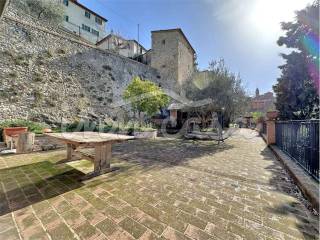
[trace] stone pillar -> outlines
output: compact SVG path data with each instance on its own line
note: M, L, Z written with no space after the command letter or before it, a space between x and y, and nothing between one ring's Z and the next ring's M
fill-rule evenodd
M275 120L268 120L266 121L267 127L267 143L268 145L273 144L277 143L276 142L275 127Z
M171 111L170 109L170 121L172 126L175 126L177 122L177 110L176 109L172 109Z
M256 126L256 130L260 133L261 133L263 128L263 124L260 122L258 122Z

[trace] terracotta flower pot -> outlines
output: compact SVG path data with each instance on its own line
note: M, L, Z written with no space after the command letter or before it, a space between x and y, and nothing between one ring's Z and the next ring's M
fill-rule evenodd
M3 139L5 143L8 137L11 137L16 136L20 134L21 133L23 133L28 131L28 128L26 127L6 127L8 128L3 128Z
M44 128L43 131L43 133L52 133L52 129L48 128Z
M20 133L23 133L28 131L28 128L26 127L7 127L9 128L4 128L3 130L3 134L9 136L16 135Z
M268 111L266 115L269 120L274 120L278 117L279 113L279 112L275 110L273 111Z

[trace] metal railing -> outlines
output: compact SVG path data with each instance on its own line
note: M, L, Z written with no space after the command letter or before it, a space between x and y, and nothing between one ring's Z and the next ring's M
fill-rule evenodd
M319 120L310 120L306 121L276 121L276 145L308 173L319 182Z
M95 35L91 32L89 32L83 29L82 28L81 26L74 23L70 21L64 21L62 25L63 28L69 31L77 36L81 37L91 42L95 42L95 43L99 41L105 37L107 33L105 31L101 31L101 29L95 29L93 30L99 31L100 35Z

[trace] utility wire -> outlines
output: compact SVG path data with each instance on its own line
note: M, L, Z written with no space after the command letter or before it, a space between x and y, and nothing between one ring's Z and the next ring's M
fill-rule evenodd
M105 7L115 14L122 18L124 18L122 19L128 22L128 23L137 25L138 24L134 22L137 21L126 16L120 14L116 11L113 9L109 7L111 6L106 5L106 3L102 0L95 0Z
M126 16L124 16L120 14L109 6L102 0L95 0L98 2L111 12L118 16L119 17L124 21L128 23L136 26L140 26L137 28L141 29L140 28L141 25L138 23L136 23L136 20L134 20ZM130 28L130 31L132 31L132 28ZM129 29L126 25L127 30ZM139 34L139 30L138 31L138 36Z

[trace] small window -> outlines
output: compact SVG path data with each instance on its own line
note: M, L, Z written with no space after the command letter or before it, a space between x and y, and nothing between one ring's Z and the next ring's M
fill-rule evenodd
M82 29L86 31L90 32L90 27L84 24L82 24Z
M65 15L64 18L65 21L68 22L69 22L69 16Z
M103 22L101 18L96 16L95 18L95 22L99 24L100 25L102 25Z
M98 36L99 36L99 31L97 31L93 29L91 29L92 34Z
M165 45L165 40L162 40L162 44Z
M89 20L91 16L90 12L86 11L85 12L85 17L89 18Z
M69 0L63 0L63 4L66 6L70 5L69 4Z

